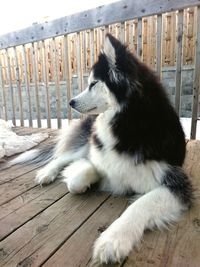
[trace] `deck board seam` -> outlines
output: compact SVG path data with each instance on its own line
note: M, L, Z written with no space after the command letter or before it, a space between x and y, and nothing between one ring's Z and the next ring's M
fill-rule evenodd
M34 214L34 216L30 218L25 222L21 224L21 225L16 228L11 232L5 236L1 239L0 240L1 241L5 240L5 239L16 231L20 228L22 227L27 223L36 217L41 213L43 212L47 209L53 205L58 201L62 199L64 197L70 192L68 190L67 192L58 199L57 199L52 203L51 204L40 211L38 213Z
M109 194L96 208L92 213L88 215L88 217L84 220L83 221L79 226L74 229L74 231L72 231L70 235L64 240L63 241L59 246L55 248L55 250L50 253L49 256L37 267L41 267L58 251L74 234L75 233L82 227L83 223L84 224L89 220L92 215L93 217L93 213L94 215L98 209L111 197L111 194Z

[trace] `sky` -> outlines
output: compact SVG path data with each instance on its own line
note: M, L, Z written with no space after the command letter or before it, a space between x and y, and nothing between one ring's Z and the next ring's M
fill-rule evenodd
M43 22L46 20L54 19L65 16L81 11L89 9L102 5L118 1L116 0L30 0L1 0L0 30L0 35L17 30L30 26L34 23L38 23Z

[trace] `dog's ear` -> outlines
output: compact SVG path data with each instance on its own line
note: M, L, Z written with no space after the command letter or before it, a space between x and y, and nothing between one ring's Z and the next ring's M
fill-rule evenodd
M103 54L105 54L111 65L115 65L116 61L116 52L115 47L113 41L113 39L115 39L111 34L107 34L105 38L104 46L103 50Z

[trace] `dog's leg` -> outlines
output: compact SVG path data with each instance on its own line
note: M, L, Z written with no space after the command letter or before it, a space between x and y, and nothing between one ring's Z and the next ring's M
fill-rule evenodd
M171 193L169 189L163 186L155 189L141 197L128 207L126 211L104 232L100 236L95 243L93 254L93 258L94 262L99 263L119 262L123 259L128 256L128 255L132 249L141 239L145 229L147 228L151 228L156 225L156 226L160 227L169 223L177 220L185 207L173 193Z
M66 166L72 162L81 158L85 156L87 149L87 145L76 151L70 151L63 153L59 156L48 163L45 167L38 171L38 172L35 179L36 183L41 184L47 184L53 182L56 178L61 170Z
M83 193L93 184L97 182L100 178L100 177L91 163L86 159L81 159L77 161L76 161L69 166L65 168L62 174L64 178L65 179L63 181L67 184L68 190L72 193L76 194Z

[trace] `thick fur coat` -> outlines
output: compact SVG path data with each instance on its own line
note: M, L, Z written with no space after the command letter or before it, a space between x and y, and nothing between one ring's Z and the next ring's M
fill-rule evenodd
M93 258L94 262L101 263L118 262L128 255L131 250L141 239L145 229L157 226L159 228L177 220L180 216L192 203L192 187L186 175L181 168L185 157L185 137L179 119L169 101L162 85L159 80L149 68L128 51L126 47L112 36L108 34L105 39L104 48L100 54L97 62L92 67L88 82L88 87L80 94L71 100L70 105L80 113L91 115L84 120L73 125L70 131L65 132L61 135L50 162L37 174L36 182L42 184L52 182L62 169L63 180L71 193L83 193L93 184L99 184L99 190L109 191L115 194L133 194L138 193L142 195L126 209L123 214L104 231L94 244Z

